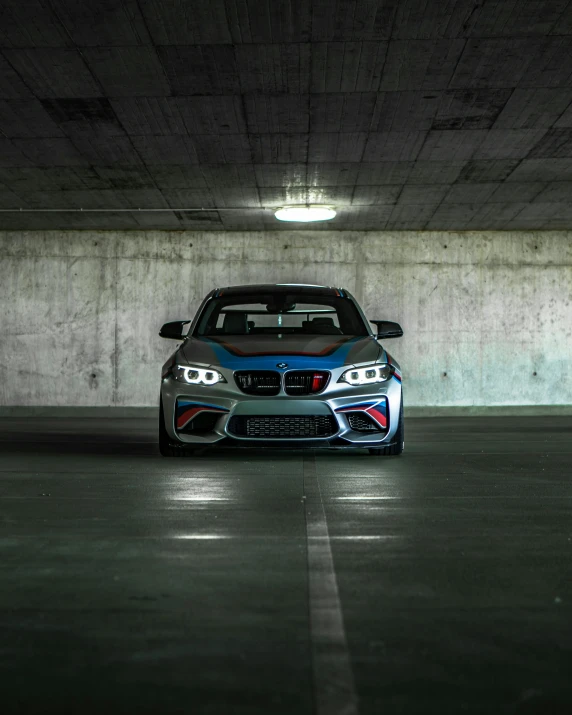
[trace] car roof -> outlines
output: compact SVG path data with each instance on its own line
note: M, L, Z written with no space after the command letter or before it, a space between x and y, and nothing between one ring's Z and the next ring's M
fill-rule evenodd
M326 286L303 284L257 284L253 285L230 286L216 289L214 293L214 297L233 295L251 295L259 293L290 293L294 290L295 292L310 295L334 296L343 297L348 294L344 289Z

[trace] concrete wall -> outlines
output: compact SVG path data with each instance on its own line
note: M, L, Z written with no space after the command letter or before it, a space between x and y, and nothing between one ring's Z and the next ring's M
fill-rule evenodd
M572 232L529 233L309 232L234 233L152 232L0 232L0 405L49 405L132 406L157 404L160 366L176 344L156 336L164 321L191 317L202 297L213 287L244 283L281 282L323 283L346 287L354 293L370 317L401 321L406 337L385 344L403 366L407 405L467 405L572 404Z

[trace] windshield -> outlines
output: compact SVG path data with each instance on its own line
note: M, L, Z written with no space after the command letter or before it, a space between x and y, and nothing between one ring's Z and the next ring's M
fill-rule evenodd
M291 334L364 336L370 334L355 305L350 299L333 296L311 296L293 293L278 293L272 293L223 297L212 299L205 307L194 334L201 337L211 337L229 335L286 335Z

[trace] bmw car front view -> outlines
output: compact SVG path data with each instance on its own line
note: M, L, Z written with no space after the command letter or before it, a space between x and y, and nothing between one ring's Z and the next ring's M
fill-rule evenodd
M399 324L382 320L368 321L350 292L340 288L288 284L237 286L212 290L204 299L194 319L165 323L159 336L183 342L163 366L160 401L159 436L160 451L163 456L185 456L200 448L213 446L293 448L367 448L372 455L399 455L403 450L404 436L401 368L378 341L402 336Z

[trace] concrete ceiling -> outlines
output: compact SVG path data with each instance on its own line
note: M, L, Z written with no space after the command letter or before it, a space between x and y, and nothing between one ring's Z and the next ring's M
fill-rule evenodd
M0 213L0 228L29 229L70 228L186 228L244 230L292 228L275 220L271 209L288 204L325 203L338 207L336 220L312 227L332 229L572 229L572 3L567 0L113 0L2 0L0 11L0 209L110 209L106 212L40 212ZM122 209L168 209L160 212L125 212Z

